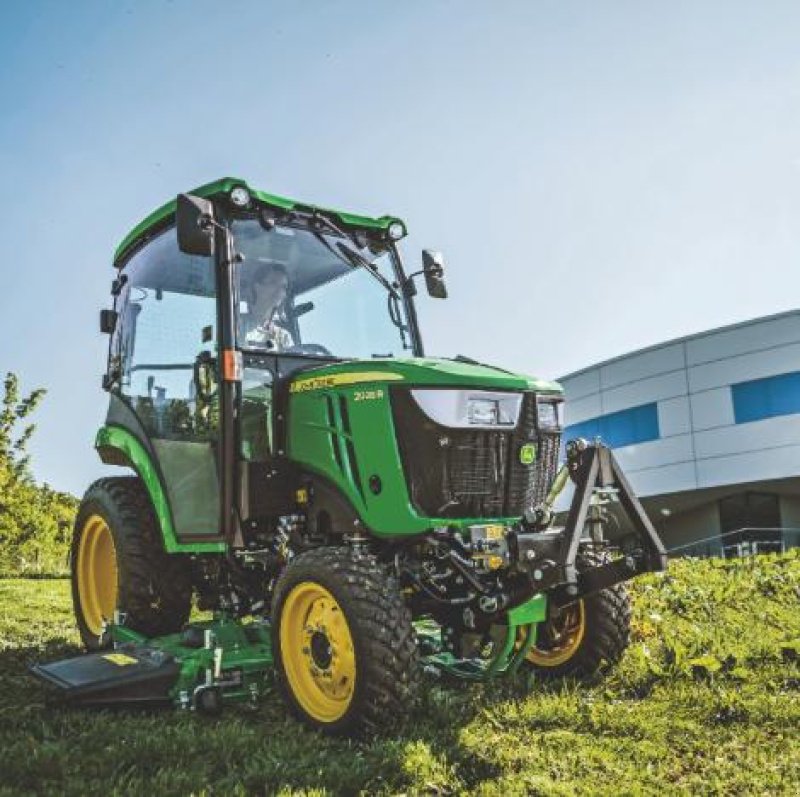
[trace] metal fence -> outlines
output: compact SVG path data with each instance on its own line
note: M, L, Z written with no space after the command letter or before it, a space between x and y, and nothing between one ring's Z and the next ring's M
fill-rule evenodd
M742 528L670 548L667 553L672 557L708 557L731 558L766 553L780 553L794 547L800 547L800 528Z

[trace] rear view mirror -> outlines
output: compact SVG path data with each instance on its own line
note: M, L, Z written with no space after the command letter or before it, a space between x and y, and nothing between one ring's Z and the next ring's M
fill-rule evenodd
M313 310L315 306L312 301L308 301L294 306L294 316L299 317Z
M179 250L187 254L203 256L212 256L214 252L214 217L213 204L208 200L189 194L181 194L177 196L176 223Z
M443 299L448 297L447 291L444 279L444 259L442 253L429 250L422 250L423 269L428 293L431 297Z

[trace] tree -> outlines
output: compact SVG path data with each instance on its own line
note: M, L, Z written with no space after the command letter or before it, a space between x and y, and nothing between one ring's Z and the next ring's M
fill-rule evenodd
M29 463L30 458L26 450L29 442L36 428L35 424L29 424L20 431L18 427L33 413L46 394L46 390L42 388L32 391L27 397L20 399L19 381L16 375L8 372L4 381L4 392L0 417L0 468L6 468L14 480L30 480Z
M66 570L70 533L77 505L75 497L53 490L47 484L37 486L30 471L27 447L36 427L27 421L46 395L45 389L37 389L21 399L18 377L8 372L3 384L4 388L0 413L0 573L61 573Z

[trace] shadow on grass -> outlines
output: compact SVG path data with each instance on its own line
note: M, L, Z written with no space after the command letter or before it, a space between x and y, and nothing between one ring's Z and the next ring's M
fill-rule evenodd
M276 691L266 696L255 711L229 706L217 720L166 708L136 708L94 709L65 706L53 697L55 691L30 673L30 666L80 655L82 650L61 637L34 645L0 650L0 717L15 719L0 731L0 779L0 786L14 784L17 788L76 793L87 786L84 773L91 773L91 783L132 792L146 792L148 783L162 793L210 790L216 793L273 793L279 789L322 790L335 794L394 792L423 783L469 786L498 774L495 767L464 753L459 742L460 729L499 696L480 686L445 686L425 681L419 702L408 721L385 734L359 740L329 738L293 720Z
M69 571L39 572L25 572L9 570L7 571L0 571L0 581L18 581L22 580L43 581L61 580L66 581L70 579Z
M329 738L293 720L279 695L274 690L263 698L256 711L230 706L216 719L168 708L122 706L108 710L65 706L53 698L53 689L29 673L30 666L80 655L82 650L61 636L36 645L0 650L0 716L19 718L16 734L0 731L0 745L13 760L5 763L0 751L0 769L15 773L15 781L36 789L78 791L82 769L91 769L93 782L140 793L151 780L164 793L195 791L269 793L285 788L342 794L411 791L469 791L504 774L489 754L485 758L462 730L485 714L489 723L497 707L524 699L533 692L555 695L588 686L577 682L529 680L525 676L483 684L425 679L419 701L408 720L383 734L358 740ZM43 765L40 756L14 756L19 734L26 734L46 747L49 764Z
M82 770L92 770L92 781L135 793L145 791L147 782L164 793L210 790L215 793L274 793L282 788L325 791L334 794L428 791L433 792L470 791L503 775L502 766L475 746L475 725L465 737L462 730L484 714L488 723L501 705L523 700L532 693L557 695L587 687L587 682L532 680L525 676L483 684L426 678L418 701L408 721L381 735L358 740L330 738L309 729L291 718L280 696L274 691L264 697L255 711L230 706L216 719L168 708L122 706L111 709L69 707L51 698L54 690L28 673L31 665L80 655L82 650L62 637L36 645L0 650L0 683L7 686L0 695L0 716L18 717L17 733L26 734L45 746L47 763L42 765L41 756L13 755L17 734L0 733L0 771L14 772L15 781L34 789L77 792ZM7 748L9 762L4 762L2 748Z
M0 676L26 675L34 664L47 663L66 658L80 655L84 650L62 637L49 640L40 645L11 648L0 650Z

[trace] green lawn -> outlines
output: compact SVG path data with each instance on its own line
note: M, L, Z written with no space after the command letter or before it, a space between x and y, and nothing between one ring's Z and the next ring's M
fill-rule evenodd
M410 726L397 735L364 744L326 739L295 724L274 695L256 713L232 708L216 721L180 712L96 712L45 708L41 685L25 673L29 664L78 652L66 580L0 580L0 794L240 794L265 793L544 794L799 794L800 774L800 554L733 561L679 561L668 574L640 579L635 587L635 631L633 645L617 670L595 685L503 684L450 688L430 683Z

